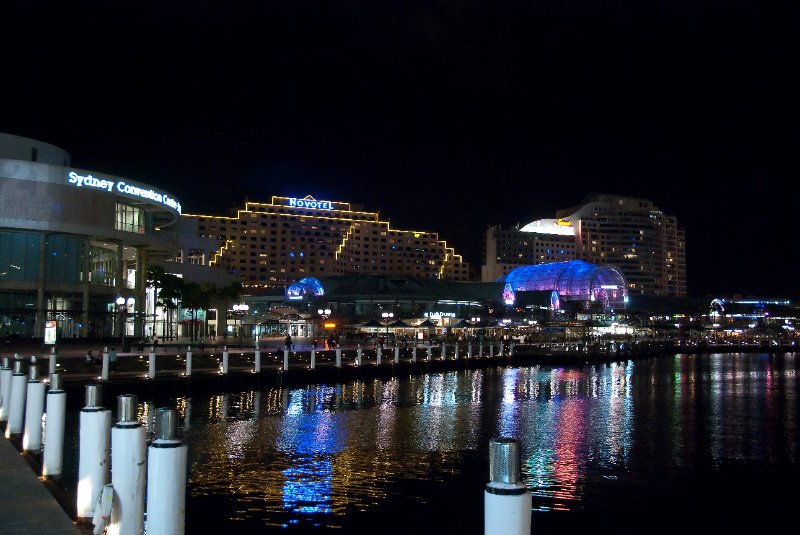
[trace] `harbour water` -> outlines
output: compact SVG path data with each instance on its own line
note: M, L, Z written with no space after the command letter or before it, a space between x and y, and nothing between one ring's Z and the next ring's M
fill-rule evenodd
M139 417L152 430L155 408L165 406L179 409L182 439L189 445L186 533L222 532L241 533L317 533L334 529L344 533L434 533L483 534L483 488L488 479L488 442L497 435L518 438L522 448L522 477L533 494L533 533L711 533L750 533L794 522L796 487L800 476L798 414L798 360L794 353L659 356L574 368L544 366L491 368L290 388L278 388L191 398L140 400ZM68 414L64 485L75 487L78 412Z

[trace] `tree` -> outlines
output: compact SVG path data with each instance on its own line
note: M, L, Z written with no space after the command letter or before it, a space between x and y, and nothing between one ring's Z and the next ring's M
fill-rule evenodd
M219 312L217 317L218 319L217 327L223 329L223 336L226 341L227 339L227 313L232 301L236 301L240 298L243 289L240 281L236 281L228 285L217 289L216 290L216 297L224 302L225 304L222 315L222 320L220 323Z
M154 290L155 301L153 307L154 311L153 316L152 334L155 334L156 330L155 320L156 322L159 295L159 291L163 284L162 282L166 273L160 266L152 265L148 267L146 278L146 287L155 289Z
M196 340L196 334L197 314L198 310L208 310L210 303L213 289L213 285L190 282L184 282L181 300L181 306L191 311L190 341Z
M165 337L172 340L173 334L173 324L175 311L177 310L183 294L184 283L183 279L173 274L165 273L161 279L160 303L167 311L166 315Z

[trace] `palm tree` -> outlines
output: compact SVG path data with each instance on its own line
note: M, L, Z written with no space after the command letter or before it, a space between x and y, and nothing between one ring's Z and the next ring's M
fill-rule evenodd
M231 305L231 301L237 301L241 295L243 289L240 281L236 281L228 285L217 289L216 290L216 297L225 302L222 315L222 322L220 323L219 313L218 316L217 322L218 328L223 328L223 337L226 342L227 340L227 312Z
M173 274L165 273L161 280L160 304L167 309L165 335L167 339L173 338L173 320L175 311L177 310L183 293L183 288L185 283L183 279Z
M152 332L151 334L155 334L156 330L155 320L156 322L159 294L159 290L163 285L162 281L165 275L164 269L159 266L152 265L148 267L146 278L146 287L155 289L154 290L155 301L154 306Z
M190 340L194 341L196 338L197 313L199 309L207 310L210 304L213 286L206 284L200 284L192 282L184 282L181 300L181 306L185 309L192 311L191 317Z

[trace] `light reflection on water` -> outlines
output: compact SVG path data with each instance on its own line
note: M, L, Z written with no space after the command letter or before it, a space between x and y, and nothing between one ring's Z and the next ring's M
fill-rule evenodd
M534 495L534 512L630 507L682 492L679 487L694 471L748 462L759 468L797 463L797 375L794 355L684 355L577 368L528 367L470 370L289 389L271 388L261 391L176 400L185 441L189 444L188 518L208 519L202 505L225 502L224 513L237 526L250 521L262 526L353 528L359 514L385 510L401 498L419 504L420 510L452 507L451 501L443 502L441 484L468 506L456 513L463 517L460 532L482 533L482 487L488 478L488 441L495 436L508 436L521 439L523 479ZM152 430L155 405L143 402L138 417ZM392 520L400 525L411 520L402 517Z

